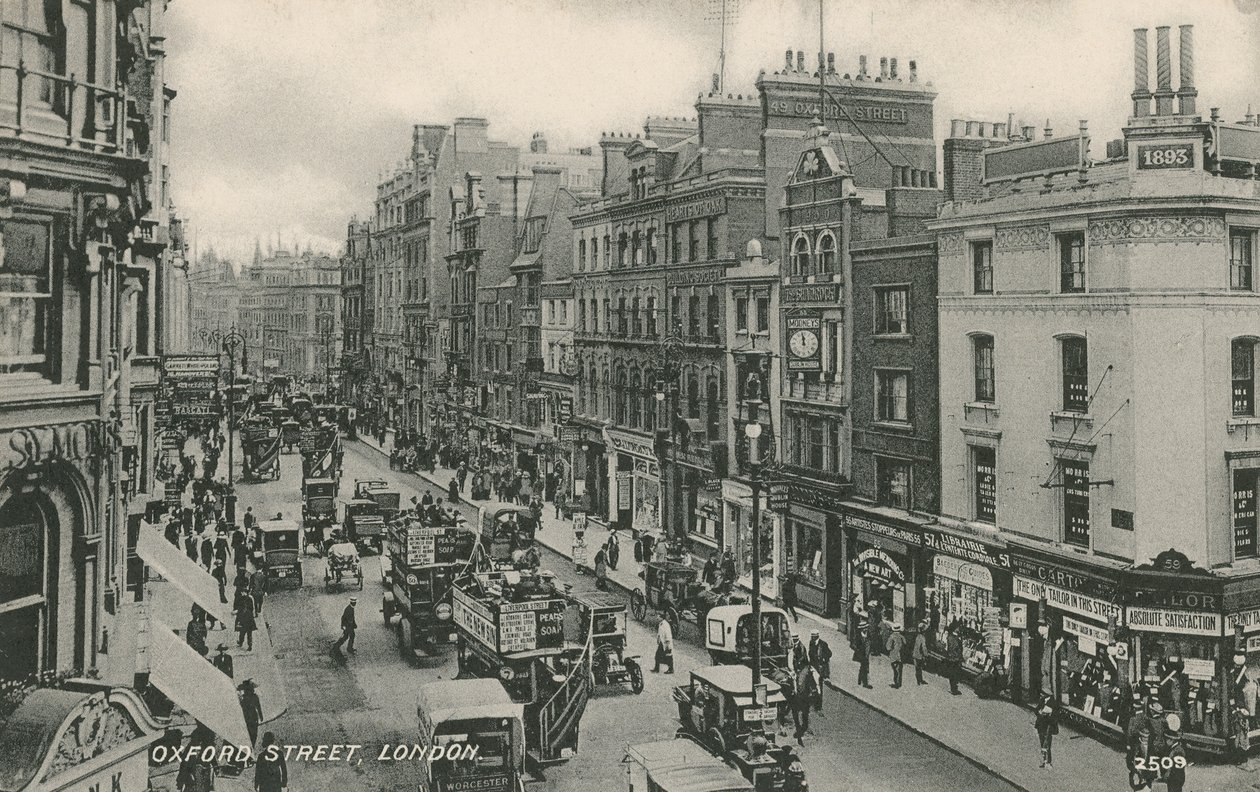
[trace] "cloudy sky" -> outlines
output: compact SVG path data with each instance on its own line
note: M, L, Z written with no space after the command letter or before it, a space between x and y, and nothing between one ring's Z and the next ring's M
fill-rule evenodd
M492 137L525 145L534 130L545 130L552 147L593 145L602 130L638 130L647 114L693 115L694 100L718 65L720 0L177 0L169 5L169 81L178 92L174 120L173 189L179 209L191 221L198 247L247 258L257 237L337 253L350 215L369 216L377 176L405 155L413 123L447 123L458 115L489 117ZM952 117L1005 121L1007 114L1066 132L1088 118L1096 157L1125 121L1132 84L1132 28L1194 23L1200 109L1219 106L1228 120L1239 120L1251 103L1260 112L1260 0L824 0L826 49L836 52L838 72L856 71L858 54L917 59L921 78L936 84L938 140ZM786 48L817 52L819 0L743 0L728 45L727 90L751 94L757 71L779 69Z

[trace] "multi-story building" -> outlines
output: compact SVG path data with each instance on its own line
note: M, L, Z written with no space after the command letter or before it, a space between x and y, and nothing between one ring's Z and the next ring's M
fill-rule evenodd
M5 567L0 593L0 681L7 690L0 708L0 741L12 747L3 772L10 786L121 783L122 788L145 788L149 777L144 748L159 736L158 725L129 686L147 668L134 640L144 572L132 560L136 506L152 497L156 451L151 395L157 381L157 356L162 353L163 283L172 265L162 237L146 219L150 211L162 211L157 227L165 225L169 204L146 183L164 127L149 103L162 97L161 3L96 2L90 9L77 4L0 3L0 151L0 232L5 244L0 270L5 318L0 328L0 490L0 551ZM61 747L92 713L111 743L67 760ZM46 689L47 677L93 677L68 690ZM55 712L39 734L33 724Z
M203 337L203 330L224 330L242 322L241 313L249 309L242 304L250 296L238 286L238 275L234 266L230 261L220 260L213 250L209 250L198 259L190 263L189 286L191 309L189 316L189 339L191 346L197 349L206 349L207 342ZM256 250L255 261L261 261L261 252Z
M370 301L366 299L365 279L370 243L370 223L353 219L348 223L345 248L341 260L341 303L342 349L341 400L362 410L362 388L369 370L366 358L366 340L371 330L369 307Z
M309 249L299 255L280 249L265 257L257 250L254 263L243 271L237 280L239 328L245 339L249 369L263 378L279 374L300 378L308 383L323 383L331 376L336 379L335 363L340 354L342 318L342 261L327 256L312 254Z
M940 245L941 519L978 535L970 562L937 577L937 612L977 629L980 641L990 640L990 611L1009 612L1015 642L998 642L1025 696L1053 695L1068 718L1115 735L1126 710L1107 695L1115 687L1149 685L1179 718L1188 744L1221 753L1236 729L1243 665L1253 679L1260 668L1260 568L1255 499L1260 441L1251 437L1256 423L1255 352L1260 310L1253 273L1260 216L1257 173L1260 132L1252 117L1235 124L1197 113L1191 29L1180 28L1179 88L1173 89L1170 30L1157 28L1154 91L1148 78L1148 31L1136 30L1133 111L1121 139L1107 145L1105 159L1090 162L1088 130L1033 141L1031 127L1009 146L987 145L988 131L955 123L951 140L950 196L934 228Z

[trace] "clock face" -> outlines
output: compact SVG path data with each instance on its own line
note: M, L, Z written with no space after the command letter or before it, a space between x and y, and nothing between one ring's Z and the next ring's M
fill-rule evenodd
M819 340L816 334L807 330L797 330L790 338L789 343L789 347L792 354L799 358L808 358L813 356L817 352L819 345Z

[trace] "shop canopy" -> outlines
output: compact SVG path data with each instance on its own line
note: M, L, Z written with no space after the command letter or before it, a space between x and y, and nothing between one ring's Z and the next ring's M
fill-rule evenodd
M176 636L173 630L159 619L153 618L151 622L150 667L150 682L166 695L169 699L228 743L235 745L251 745L241 708L232 679L211 666L208 661Z
M229 605L220 602L218 583L211 575L178 548L168 542L155 526L144 524L141 528L136 550L142 560L215 618L227 624L233 623L233 615Z

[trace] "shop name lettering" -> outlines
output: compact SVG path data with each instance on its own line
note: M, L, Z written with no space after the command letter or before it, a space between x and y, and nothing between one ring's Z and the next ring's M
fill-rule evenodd
M924 544L931 549L969 560L987 564L992 564L1005 568L1010 568L1011 563L1009 553L991 551L984 543L970 539L944 534L924 534Z
M846 526L857 528L874 534L886 536L909 544L918 545L922 544L923 539L921 535L896 527L877 523L860 518L852 517L846 517Z
M97 425L88 423L77 423L53 426L35 427L16 429L10 433L7 441L0 446L0 470L19 469L54 460L81 461L89 459L98 449Z
M1135 628L1150 628L1162 630L1182 630L1219 635L1221 629L1220 614L1196 613L1130 608L1127 615L1128 626Z
M827 103L825 118L851 118L855 121L871 121L900 124L909 123L908 111L904 108L871 105L865 106L843 106L836 103ZM769 102L769 113L776 115L819 117L819 102L777 100Z
M122 772L117 772L112 774L109 781L108 792L124 792L122 784ZM107 789L100 780L83 787L84 792L106 792Z
M666 222L672 222L694 218L720 214L724 213L726 209L725 197L717 197L678 206L671 206L666 209Z
M702 285L716 283L723 279L724 270L716 268L707 268L709 269L684 271L675 273L671 272L666 274L667 286Z
M1050 585L1041 584L1027 579L1015 577L1016 594L1031 599L1044 599L1050 604L1073 612L1105 618L1110 615L1119 613L1119 608L1109 603Z

